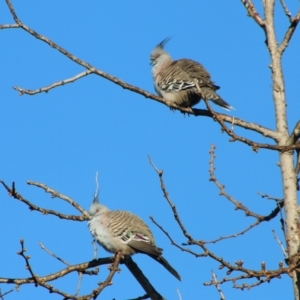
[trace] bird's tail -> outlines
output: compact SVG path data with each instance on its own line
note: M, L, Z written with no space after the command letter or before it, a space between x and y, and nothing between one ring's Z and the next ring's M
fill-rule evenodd
M149 256L158 262L163 266L174 276L180 281L181 281L181 278L177 271L171 266L165 258L162 257L164 256L156 256L148 254Z
M217 95L219 97L210 99L212 101L216 104L220 106L226 110L228 111L233 110L234 110L234 107L231 106L219 96Z
M234 108L224 100L215 92L211 89L205 88L201 88L201 90L202 98L213 101L216 104L228 111L233 110Z

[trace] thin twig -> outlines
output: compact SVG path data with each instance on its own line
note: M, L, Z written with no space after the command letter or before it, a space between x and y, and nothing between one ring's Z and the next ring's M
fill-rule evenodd
M178 297L179 300L182 300L182 297L180 292L178 288L176 288L176 290Z
M208 255L205 253L197 253L187 248L182 247L177 243L176 243L168 232L157 222L156 221L151 215L150 217L151 221L164 233L170 241L172 245L173 245L179 249L184 252L190 253L191 254L197 258L198 257L205 257ZM192 240L187 244L183 244L186 245L190 245L191 243L196 244L197 244L197 242Z
M0 180L0 182L5 188L8 192L10 196L24 203L28 206L30 210L34 211L38 211L45 215L49 214L50 215L54 215L62 219L64 219L76 221L85 221L90 219L85 215L78 216L72 215L68 215L57 212L57 211L45 209L35 205L26 199L20 194L16 192L15 188L15 184L13 181L12 188L9 188L7 184L4 181ZM75 207L76 205L80 210L84 211L84 209L79 206L79 204L75 203L72 199L73 203L74 204L70 203ZM63 196L67 199L69 197ZM57 193L57 192L53 190L53 191Z
M219 299L223 300L227 300L226 299L221 289L219 284L218 283L217 277L213 270L212 271L211 270L212 274L213 279L212 279L215 284L214 285L219 293L219 294L221 298Z
M288 267L284 269L282 262L279 263L279 269L275 270L267 270L264 263L261 270L254 270L243 267L244 261L236 261L234 265L226 261L208 249L204 241L193 239L191 235L187 233L187 231L182 223L174 205L171 200L165 186L162 175L164 171L160 171L154 164L150 157L149 159L150 163L158 175L161 183L161 188L165 197L171 208L176 221L181 229L182 233L187 237L188 241L187 245L196 245L203 249L203 253L201 254L196 253L180 246L173 240L168 232L151 217L151 219L162 231L166 235L173 245L185 252L187 252L197 257L205 257L207 256L220 263L220 269L227 268L227 276L233 272L241 272L244 274L228 278L223 278L219 283L230 281L234 283L234 287L240 289L251 288L253 287L269 281L275 278L279 278L283 274L287 274L289 275L297 269L300 265L300 255L293 257ZM267 216L261 216L258 219L259 222L270 220L276 216L281 209L282 205L275 209ZM238 285L236 282L243 279L251 279L256 277L257 281L251 284L246 284ZM216 283L211 282L209 283L205 283L205 285L211 285ZM276 205L279 205L278 201Z
M275 230L272 230L274 237L281 248L282 251L284 256L286 257L284 258L288 258L288 254L284 247L282 243L277 236Z
M262 221L258 220L252 224L245 229L237 233L230 235L226 236L222 236L217 239L209 241L206 241L203 243L207 244L212 243L216 243L222 240L233 238L235 238L241 235L242 235L253 228L261 223L261 222Z
M271 196L267 194L264 194L260 192L257 193L263 198L267 198L269 200L273 200L280 203L283 203L283 199L282 198L278 198Z
M42 183L32 181L28 180L27 183L28 185L32 185L38 187L42 189L47 193L50 193L52 198L59 198L65 201L70 204L85 216L86 216L86 220L90 219L90 216L86 210L85 210L77 203L72 199L71 198L64 195L53 189Z
M251 16L254 20L260 27L264 28L265 24L265 22L260 16L257 12L254 5L251 0L241 0L241 1L247 10L249 16Z
M14 291L14 289L12 289L4 293L3 294L0 288L0 294L1 300L4 300L4 296L5 296Z
M39 282L46 282L55 280L73 272L77 272L82 271L86 269L93 268L97 266L111 263L114 261L114 257L106 257L108 258L103 258L71 266L54 273L45 276L37 277ZM33 277L30 277L26 278L0 278L0 283L13 284L19 285L26 284L31 284L35 282L35 281ZM99 273L92 272L94 273L89 273L89 275L96 275ZM17 253L21 256L21 251ZM27 251L24 247L23 252Z
M19 28L21 27L17 24L0 24L0 30L3 29L12 29Z
M174 217L176 221L180 227L184 235L190 240L192 239L190 234L187 231L184 226L179 217L175 206L171 200L167 191L166 190L165 185L163 179L163 171L157 169L156 167L149 156L148 155L149 162L154 169L158 175L160 180L161 186L162 191L164 196L169 204L173 212Z
M280 2L285 13L285 14L288 18L291 23L293 22L293 18L285 3L284 4L284 0L280 0Z
M75 296L78 296L79 293L82 280L83 273L82 272L78 272L78 282L75 294Z
M291 23L285 34L285 35L279 47L278 46L278 51L281 56L287 47L296 29L300 19L300 9L299 9L296 16L293 18L292 19Z
M15 86L12 88L20 92L20 95L26 94L30 95L34 95L39 93L46 92L46 93L50 91L50 90L59 86L63 86L69 83L72 83L81 78L91 74L94 73L90 70L89 70L82 72L73 77L59 81L45 87L34 90L23 89L19 87Z
M205 103L207 108L210 112L215 120L219 123L223 131L224 131L232 138L228 141L232 142L239 141L244 143L252 147L253 151L258 152L258 150L262 148L265 149L276 150L283 151L287 151L287 149L291 150L295 149L299 149L297 145L292 145L282 146L266 144L259 143L238 135L236 134L225 125L223 120L219 117L219 114L215 113L207 100L204 100Z
M26 250L24 246L24 241L22 238L20 241L21 247L21 251L17 253L20 255L24 258L26 264L26 268L30 273L36 288L39 284L39 280L38 276L35 275L29 262L30 256L26 256L25 254Z
M209 164L210 165L209 172L210 176L209 180L213 182L219 189L220 190L220 194L219 195L223 196L235 205L235 210L241 210L245 212L246 216L250 216L255 218L261 222L265 221L269 221L275 217L276 217L279 212L281 207L283 206L283 202L280 203L280 207L277 206L270 214L266 216L260 215L251 211L245 206L240 202L239 202L230 195L225 191L225 186L220 183L217 179L215 175L215 169L214 161L216 156L215 155L215 149L216 149L215 145L212 145L210 151L209 150L210 155L210 159Z
M70 264L56 255L45 247L41 242L38 242L39 246L45 251L52 256L61 262L68 266L71 266L71 264Z

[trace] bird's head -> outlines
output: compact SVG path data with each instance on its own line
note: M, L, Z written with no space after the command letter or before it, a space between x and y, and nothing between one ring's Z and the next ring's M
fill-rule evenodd
M172 38L168 37L165 39L156 46L152 51L150 55L150 64L154 66L155 65L166 60L171 60L171 58L169 54L164 50L164 45L165 47L166 43Z

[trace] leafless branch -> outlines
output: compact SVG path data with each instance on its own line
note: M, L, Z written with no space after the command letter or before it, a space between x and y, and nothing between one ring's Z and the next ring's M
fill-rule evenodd
M100 258L96 260L92 260L92 261L79 264L70 266L55 273L46 276L42 276L38 277L39 281L46 282L55 280L73 272L76 272L81 271L85 269L92 268L101 265L112 263L115 259L111 257L106 257L108 258ZM16 278L0 278L0 283L13 284L19 285L26 284L31 284L35 282L32 276L27 278L22 278L24 279ZM95 272L94 273L89 275L97 275Z
M97 297L105 287L111 285L112 283L112 279L115 273L120 270L118 267L119 263L122 258L123 257L121 253L117 253L115 256L115 259L110 268L110 272L108 276L104 282L100 284L99 283L99 287L93 291L91 297L93 294L94 299L98 298Z
M276 217L283 205L283 202L280 202L280 205L275 208L269 215L265 216L260 215L255 213L251 211L245 206L240 202L236 200L230 195L225 191L225 186L220 183L217 179L215 175L215 170L214 161L216 156L215 155L215 148L217 148L213 145L212 144L210 152L209 150L210 156L210 162L209 160L210 167L209 171L210 175L210 179L209 180L213 182L218 187L220 191L220 195L225 197L226 198L235 205L235 210L241 210L245 212L246 216L250 216L256 218L259 222L268 221L269 221L275 217Z
M180 292L178 288L176 290L178 295L178 299L181 300L182 300L182 297Z
M31 256L25 255L26 250L24 246L24 240L21 240L21 251L17 253L25 259L26 269L30 272L31 277L22 279L6 278L0 278L0 283L15 284L19 286L23 284L30 284L34 283L36 287L37 286L41 286L49 290L49 292L58 294L68 299L84 300L93 298L95 300L100 293L106 286L111 285L111 281L113 276L118 269L118 265L121 258L121 254L118 254L114 257L105 258L91 261L86 263L70 266L56 273L45 276L40 277L35 274L29 261L30 257ZM47 282L63 277L68 274L72 272L77 272L82 274L97 275L97 273L93 272L88 272L86 269L108 263L112 263L112 266L110 268L110 272L106 280L102 283L94 290L90 294L83 296L78 297L77 294L73 295L68 294L58 289L55 289L51 284L50 286Z
M179 249L184 252L190 253L192 255L196 257L204 257L208 255L205 253L197 253L187 248L182 247L177 243L175 242L171 236L152 216L150 216L151 221L165 234L170 241L172 245L173 245ZM187 246L185 245L189 245L194 242L193 241L193 239L192 239L188 241L190 241L190 243L186 244L183 245ZM194 241L195 244L197 242L195 241Z
M164 300L165 298L160 295L151 284L147 278L144 275L140 269L130 256L125 256L124 261L124 263L128 269L143 288L147 295L146 295L141 298L136 298L139 299L147 299L160 300Z
M75 296L78 296L79 293L82 280L82 277L83 273L82 272L78 272L78 282L75 294Z
M19 28L21 27L17 24L0 24L0 30L3 29L12 29Z
M286 257L284 258L288 258L288 256L287 252L284 248L283 244L282 243L277 236L275 230L272 230L274 237L278 243L281 248L282 251L284 256Z
M225 125L223 120L219 116L219 114L215 113L212 109L210 105L207 100L204 100L206 105L208 109L211 113L213 117L220 125L223 131L224 131L231 137L230 142L239 141L244 143L252 147L253 151L257 152L260 148L273 150L284 151L298 149L299 146L295 144L294 145L290 145L282 146L266 144L258 143L236 134ZM232 119L233 125L235 125L235 119Z
M53 210L50 210L39 207L33 204L22 196L22 195L16 192L15 188L15 184L13 181L12 188L10 188L6 185L4 181L0 180L0 182L5 188L8 192L10 196L24 203L28 206L30 210L34 211L38 211L42 213L43 214L49 214L54 215L62 219L64 219L76 221L84 221L89 220L89 217L85 215L80 216L70 215L63 214ZM50 188L51 192L53 191L55 196L64 199L62 198L67 199L69 198L58 193L51 189ZM75 208L76 206L81 209L80 210L84 211L75 201L71 200L71 202L65 200L74 206Z
M287 31L286 32L282 42L278 48L279 53L282 55L283 51L284 52L288 45L296 29L300 19L300 9L299 9L296 16L290 20L291 23Z
M93 72L89 70L82 72L73 77L60 81L54 83L48 86L34 90L29 90L25 89L15 86L12 88L20 92L20 95L26 94L30 95L34 95L39 93L46 92L46 93L52 89L59 86L63 86L69 83L72 83L79 79L88 75L92 74Z
M218 283L217 277L215 273L212 271L211 270L212 274L212 281L216 283L214 285L219 293L220 297L221 300L226 300L226 299L221 289L219 284Z
M235 277L234 281L232 278L223 278L223 279L218 281L217 283L220 284L222 284L226 282L233 282L234 285L233 286L234 288L243 290L246 289L250 289L256 286L258 286L264 283L269 283L271 279L275 279L276 278L280 279L281 277L280 275L271 278L267 277L261 278L259 277L257 278L258 280L252 284L247 284L243 283L240 285L237 284L236 281L247 279L248 279L248 276L246 275L242 275ZM203 285L208 286L215 285L215 281L214 283L212 279L210 282L203 283L205 284Z
M259 195L263 198L267 198L269 200L273 200L280 203L283 202L283 199L274 197L267 194L265 194L258 192Z
M89 213L85 210L77 203L69 197L66 196L62 194L42 183L31 181L27 181L27 182L28 185L32 185L40 188L44 190L45 190L46 193L50 193L51 194L51 198L59 198L69 203L70 204L85 216L87 218L84 220L89 220L90 218Z
M261 284L269 281L275 278L280 278L281 275L286 274L290 275L294 270L300 267L300 256L295 257L295 259L292 264L290 264L288 268L284 268L282 262L279 263L279 269L275 270L268 270L264 267L262 267L262 270L254 270L243 267L244 261L235 261L236 266L225 261L225 260L209 250L205 245L204 242L199 240L197 241L192 238L188 242L189 245L197 245L202 248L203 252L202 254L198 254L185 248L181 247L173 241L170 235L165 231L161 225L159 225L151 216L151 220L166 234L166 236L170 239L171 243L182 250L182 251L187 252L197 257L210 257L220 263L219 269L225 268L229 270L225 274L229 275L233 272L240 272L245 273L234 277L224 278L217 283L221 284L230 281L234 283L234 287L239 289L250 288ZM252 279L254 278L259 279L253 284L246 285L248 284L237 285L236 282L240 280L247 279ZM216 282L210 282L208 283L204 283L204 285L214 285ZM262 266L266 266L263 263Z
M189 240L191 239L191 235L187 232L183 224L179 218L177 211L175 206L171 200L167 191L166 190L165 185L163 179L163 171L157 169L156 167L149 156L148 155L149 162L154 169L158 175L160 180L161 186L161 188L163 192L163 194L170 206L173 212L174 217L176 221L181 229L183 233L188 239Z
M263 20L257 12L254 5L251 0L241 0L241 1L245 7L247 11L249 16L251 16L254 20L260 27L264 28L265 24L264 20Z
M39 243L38 243L41 248L49 254L61 262L68 266L71 266L71 264L70 264L56 255L45 247L40 241Z
M292 23L293 19L291 14L286 5L284 2L284 0L280 0L280 2L285 13L291 23Z
M5 296L14 291L14 289L12 289L4 293L3 294L0 288L0 294L1 300L4 300L4 296Z
M177 244L172 238L168 232L151 217L151 219L162 231L168 238L174 246L185 252L187 252L197 257L207 257L207 256L220 263L220 269L227 268L227 275L229 275L233 272L245 273L244 274L224 279L217 283L223 283L229 281L233 282L235 287L241 289L250 288L279 277L283 274L287 274L290 275L300 264L300 256L296 256L291 260L288 268L283 267L282 263L279 263L279 269L275 270L267 270L263 267L261 271L257 270L254 270L243 267L244 261L236 261L234 265L226 261L207 248L205 240L196 240L188 233L180 219L175 206L171 200L167 191L162 176L163 172L156 167L150 157L149 160L150 163L158 175L161 183L161 187L164 196L172 209L174 217L180 228L184 236L186 236L188 240L187 245L198 245L204 252L199 254ZM261 216L253 213L243 206L242 206L247 215L257 218L257 223L270 220L275 217L284 205L282 204L276 208L267 216ZM258 278L257 282L247 285L248 284L237 285L236 282L243 279L251 279L254 278ZM210 283L206 283L206 285L211 285L216 283L211 282ZM259 225L254 222L254 226Z
M226 236L222 236L216 239L210 241L206 241L203 243L207 244L212 243L216 243L222 240L228 239L231 238L235 238L241 235L242 235L253 228L261 223L261 222L262 221L258 220L252 224L245 229L237 233L230 235Z

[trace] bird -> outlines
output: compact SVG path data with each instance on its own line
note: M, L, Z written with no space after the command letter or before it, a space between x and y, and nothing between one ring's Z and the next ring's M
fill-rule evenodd
M220 87L216 85L212 82L211 77L207 70L199 63L190 59L186 59L172 60L170 54L164 50L165 44L170 40L170 36L158 44L152 51L150 55L150 63L152 66L152 73L155 89L158 95L182 107L191 107L199 103L201 99L210 100L216 104L227 110L235 109L226 102L226 101L219 96L216 92Z
M90 210L91 219L88 223L89 230L96 241L107 251L113 253L120 253L123 255L132 255L136 253L141 253L146 254L166 268L171 274L181 281L181 278L177 271L172 267L162 255L163 249L157 247L152 233L149 228L144 222L144 221L137 216L129 212L120 210L110 210L105 206L99 203L99 198L97 193L94 197Z

